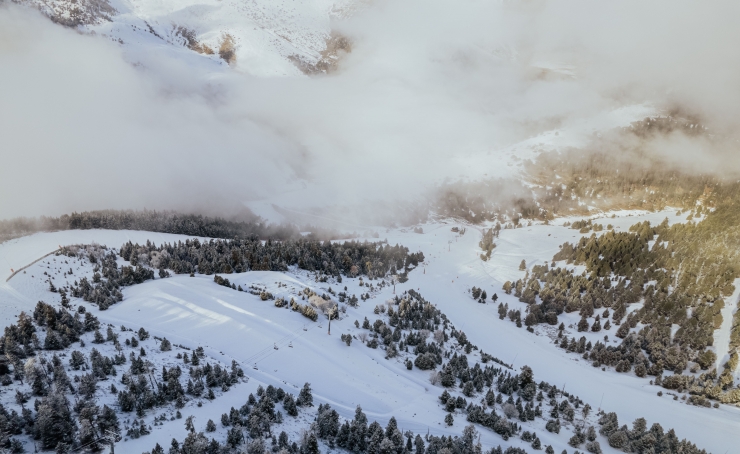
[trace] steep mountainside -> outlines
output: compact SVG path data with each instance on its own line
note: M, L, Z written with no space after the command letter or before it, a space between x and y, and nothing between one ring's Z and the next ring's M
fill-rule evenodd
M337 52L348 48L347 41L331 33L330 20L348 13L352 7L352 0L278 0L274 1L256 0L167 0L161 1L139 0L17 0L17 2L37 8L54 22L86 33L102 35L123 46L128 57L137 64L141 53L163 52L209 71L223 71L230 65L235 70L257 76L273 76L298 75L302 72L325 70L331 66Z

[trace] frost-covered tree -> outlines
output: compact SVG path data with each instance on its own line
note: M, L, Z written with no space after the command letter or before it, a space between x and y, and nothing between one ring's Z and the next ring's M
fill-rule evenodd
M305 383L299 394L299 395L296 401L296 406L307 407L313 406L313 400L312 391L309 383Z

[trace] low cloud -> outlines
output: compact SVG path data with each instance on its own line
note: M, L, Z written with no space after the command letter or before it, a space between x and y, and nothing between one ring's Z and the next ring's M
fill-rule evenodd
M54 24L38 14L12 5L0 7L0 217L62 213L74 210L110 208L144 208L225 211L244 201L265 200L291 208L333 205L359 206L382 199L387 204L421 196L431 184L460 177L509 176L507 147L552 129L587 137L595 118L604 117L603 128L627 123L634 118L618 114L626 109L637 112L679 108L696 116L720 136L733 136L740 116L740 55L734 50L740 31L733 22L740 10L736 2L626 1L610 4L585 1L460 1L375 1L351 17L334 24L335 29L352 40L352 49L331 75L314 77L257 78L231 71L189 65L163 52L132 53L103 37L83 35ZM657 144L662 153L690 160L712 155L713 142L670 140ZM721 156L732 156L732 147L724 143Z

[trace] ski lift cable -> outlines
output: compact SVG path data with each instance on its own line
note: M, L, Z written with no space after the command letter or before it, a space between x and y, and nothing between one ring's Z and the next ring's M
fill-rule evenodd
M270 347L268 346L254 353L244 361L247 362L252 362L253 360L266 353L269 353ZM287 340L289 341L295 338L294 333L291 333L284 336L275 343L279 344L283 344Z
M102 441L111 442L111 440L108 435L102 437L92 441L75 449L74 448L74 452L79 452L85 448L94 444Z
M301 327L299 329L285 336L276 342L274 344L272 349L268 346L256 352L249 357L244 360L247 363L256 363L268 357L275 352L274 346L277 345L285 345L285 342L291 342L303 334L296 334L300 333Z
M256 367L257 363L267 358L276 352L277 349L267 347L265 348L246 359L245 362L249 363L253 363ZM304 335L299 333L301 329L297 329L294 333L298 333L288 340L291 344L293 339L294 340ZM279 344L282 346L288 336L284 336L281 340L273 345Z

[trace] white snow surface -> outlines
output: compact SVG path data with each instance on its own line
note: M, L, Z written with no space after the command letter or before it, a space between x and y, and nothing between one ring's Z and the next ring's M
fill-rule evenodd
M386 361L382 349L369 349L356 339L349 348L338 339L341 333L358 333L353 320L376 319L373 308L392 297L392 287L386 287L332 323L332 333L328 336L325 318L315 323L290 310L276 308L271 301L216 285L211 277L181 275L124 288L124 300L103 312L85 304L101 321L136 329L141 325L152 333L191 348L203 345L207 354L229 365L232 359L240 363L250 380L211 402L204 400L202 409L189 402L182 415L196 414L196 427L201 430L209 418L215 421L232 406L239 408L259 384L273 384L296 394L305 381L312 384L315 402L329 402L344 418L351 418L359 403L370 419L385 423L393 415L401 428L420 433L459 434L467 423L458 415L452 428L443 424L444 413L437 400L443 388L429 384L428 372L405 370L402 357ZM524 277L518 266L523 258L529 266L551 260L559 245L583 236L575 230L562 226L563 218L554 225L540 225L502 230L490 261L484 262L478 257L481 228L448 220L422 225L424 234L392 229L380 234L382 238L423 252L427 261L409 274L409 282L396 285L396 294L413 288L435 305L480 349L518 368L526 364L533 368L536 381L544 380L572 392L597 409L617 412L621 424L629 424L639 416L658 423L713 453L733 452L733 434L740 425L740 409L728 405L709 410L656 394L661 389L634 375L602 370L554 345L545 326L537 328L535 336L507 320L498 320L496 304L478 304L467 293L473 285L496 294L513 309L525 305L501 290L504 281ZM186 237L146 232L89 230L38 234L0 244L0 262L18 268L63 245L95 242L117 248L126 241L162 243ZM59 295L48 292L42 272L53 272L54 256L49 256L6 282L9 271L3 272L0 287L3 327L12 322L21 310L32 311L38 299L58 303ZM306 286L319 293L348 286L348 294L366 293L367 287L359 287L359 279L345 278L343 283L317 283L309 273L294 269L285 273L262 271L228 275L229 280L245 288L251 285L266 289L278 297L295 297ZM139 452L152 448L156 442L168 447L171 437L183 439L186 434L182 420L156 427L151 435L123 442L123 452ZM681 222L673 209L658 213L622 212L593 221L625 229L641 220ZM539 419L524 428L535 429L544 446L550 444L559 452L568 448L569 430L553 435L544 429L545 420ZM479 428L484 446L513 445L532 450L516 437L506 442L486 428ZM313 419L313 413L301 413L298 422L286 417L285 430L296 440L299 422ZM454 225L468 228L464 236L450 231ZM599 437L604 452L615 452L603 437ZM595 340L608 332L588 333ZM65 284L61 277L56 277L55 285ZM732 312L736 300L727 301Z
M148 53L159 52L215 74L228 70L229 65L219 57L219 48L226 33L235 39L236 60L233 68L241 73L260 77L295 76L303 74L288 57L297 57L313 65L319 60L331 31L330 22L332 17L339 17L351 9L353 0L111 0L107 2L116 12L103 15L93 2L78 2L74 0L25 0L47 14L65 19L70 17L68 11L79 7L85 10L94 18L79 26L80 31L101 35L121 45L130 60L134 63L140 63L140 58ZM199 53L189 48L182 29L190 31L197 42L208 46L214 53Z
M736 279L733 283L735 290L731 296L725 300L725 305L721 312L722 318L722 325L715 332L715 338L713 348L717 356L716 364L717 370L721 370L720 366L729 360L729 346L731 338L731 330L733 325L734 315L738 308L738 303L740 303L740 279ZM734 375L737 378L740 372L736 371Z

